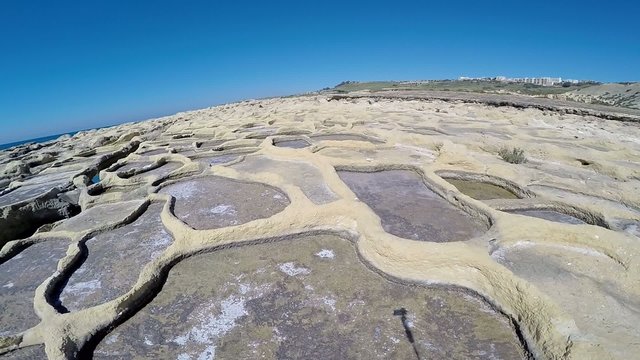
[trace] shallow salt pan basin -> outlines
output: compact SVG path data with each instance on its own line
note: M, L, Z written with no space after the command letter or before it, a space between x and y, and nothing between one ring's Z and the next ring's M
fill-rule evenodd
M300 140L288 140L278 141L274 142L274 146L280 147L284 147L298 149L305 148L309 146L311 144L304 140L298 139Z
M383 227L387 232L400 237L416 240L439 242L460 241L469 239L480 235L487 230L486 226L469 215L451 204L426 187L420 176L415 172L408 170L388 170L377 172L364 172L338 171L338 175L351 189L355 193L359 200L364 202L381 218Z
M195 256L182 261L171 270L162 291L145 307L103 339L93 354L98 359L120 357L134 358L307 359L416 359L416 351L422 359L453 359L480 358L521 359L521 346L509 322L476 297L463 291L405 285L387 280L362 264L352 243L334 236L309 236L280 242L238 247ZM414 343L409 342L401 317L393 313L406 309L406 318Z
M570 224L585 224L585 222L575 217L552 210L535 210L511 210L505 211L509 213L522 215L539 218L555 222Z
M158 167L148 171L143 172L130 178L136 180L141 180L147 177L153 176L158 178L162 178L168 175L175 170L176 170L182 166L182 164L178 162L169 162Z
M122 166L116 169L115 172L119 173L123 173L128 172L132 170L138 170L150 165L154 163L150 161L135 161L133 162L129 162Z
M12 204L21 202L44 194L54 187L48 184L43 185L25 186L16 189L9 192L4 195L0 196L0 206L4 206Z
M96 206L82 212L76 216L63 221L54 226L53 231L60 231L81 232L111 225L124 220L133 213L136 209L142 205L143 201L139 200L132 200L130 201L113 203Z
M455 179L447 179L445 180L453 185L461 192L466 195L478 200L503 199L518 199L519 197L510 191L499 186L488 183L474 181Z
M170 194L176 198L174 213L177 217L195 229L210 229L243 224L253 220L270 217L282 211L290 202L285 194L273 187L258 183L241 181L215 176L206 177L183 181L169 185L161 189L160 193Z
M50 239L30 246L0 265L0 336L16 334L38 324L40 320L33 310L33 300L36 288L48 277L56 271L58 261L65 256L69 244L68 240L56 239Z
M61 303L68 311L74 311L99 304L113 299L125 293L134 285L137 280L143 264L150 262L172 243L172 237L166 232L160 218L160 214L164 205L160 203L150 204L145 213L132 223L111 231L104 232L90 239L86 243L88 250L88 255L85 261L73 274L65 286L60 296Z
M55 187L64 187L70 185L74 176L80 171L78 170L73 170L56 173L42 174L25 181L23 185L18 188L0 196L0 207L21 202L43 195Z

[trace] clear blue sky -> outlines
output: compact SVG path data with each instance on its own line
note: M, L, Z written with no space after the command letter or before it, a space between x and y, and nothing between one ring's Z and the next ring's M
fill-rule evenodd
M288 94L318 89L347 80L419 79L498 75L517 76L557 76L605 81L640 81L640 5L635 1L401 1L240 1L137 1L97 0L83 1L3 0L0 4L0 143L149 118L241 99Z

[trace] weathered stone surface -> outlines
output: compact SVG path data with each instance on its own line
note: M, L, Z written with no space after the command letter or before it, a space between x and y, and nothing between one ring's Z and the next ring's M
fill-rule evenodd
M18 349L2 355L0 355L0 359L7 360L46 360L47 358L44 345L36 345L24 348Z
M448 134L456 134L456 136L465 136L463 135L471 136L475 135L484 137L493 138L501 140L510 140L511 138L510 134L506 131L501 131L498 129L486 129L478 130L477 128L460 126L445 126L447 125L441 127L441 131Z
M13 228L24 231L7 239L28 237L40 224L52 222L51 213L79 202L86 208L138 197L157 202L165 198L152 193L173 169L172 179L193 174L239 177L223 185L195 183L196 197L178 197L173 212L187 223L172 220L166 223L180 241L165 249L168 259L178 259L221 242L230 245L259 238L261 228L266 238L291 233L329 231L358 239L358 254L372 268L398 278L463 286L480 292L514 321L538 359L629 359L640 350L632 324L638 307L640 267L640 183L638 114L578 109L576 105L530 98L524 102L505 94L429 94L400 91L351 94L337 97L324 94L249 101L182 113L155 120L87 131L42 144L24 145L0 152L0 189L21 186L17 191L53 186L64 192L28 199L18 205L0 195L4 220L10 208ZM388 358L417 358L395 334L404 334L397 316L394 330L381 327L379 339L367 323L385 311L345 311L339 296L386 301L390 298L403 301L416 337L440 344L421 358L514 358L503 354L503 340L465 341L485 331L462 320L440 326L439 312L418 315L437 306L417 306L396 290L386 292L362 277L354 276L367 290L360 291L359 283L343 290L335 283L351 281L352 270L331 263L331 272L322 271L296 254L299 242L285 248L241 248L255 261L268 261L273 271L262 273L218 259L184 283L189 295L209 288L189 288L197 282L218 281L229 286L210 285L215 293L186 298L171 316L179 316L184 325L157 329L188 337L184 347L200 355L208 349L193 341L190 325L206 329L186 314L205 314L219 320L224 299L244 296L246 315L239 317L215 348L218 357L235 358L273 357L370 357L391 348ZM26 331L25 339L45 341L50 357L66 358L78 348L83 359L85 341L140 309L131 307L155 296L153 283L144 283L125 302L113 301L117 313L98 306L56 316L41 297L33 299L41 312L43 326ZM75 276L90 270L100 276L77 281L110 280L128 285L145 265L155 275L165 270L143 258L135 266L103 249L104 256L97 258L101 235L134 214L123 208L114 208L117 216L101 209L60 225L75 241L88 231L100 238L87 241L89 259ZM446 187L447 202L427 191L423 184L441 184L446 176L497 184L524 198L469 201L451 186ZM370 209L356 199L332 169L397 169L418 168L422 178L361 182ZM166 161L185 168L160 167L133 179L110 175L94 187L74 175L92 176L125 158L131 161ZM579 226L499 213L515 209L554 209L599 226ZM223 158L233 153L246 158L251 151L274 161L241 170L201 165L238 163ZM501 147L525 149L527 164L508 164L496 154ZM313 146L297 151L273 147L269 140L301 139L303 134ZM128 290L129 285L111 294L106 290L76 308L99 303ZM314 289L328 299L320 301L291 279L314 281ZM523 240L552 247L535 253L519 253ZM559 275L554 283L537 274L561 267L571 276ZM487 251L502 248L512 264L488 258ZM290 216L272 216L289 204L286 198L273 199L284 192L291 196ZM491 232L479 237L487 226L475 222L467 213L492 223ZM324 246L311 252L328 256L329 249L340 260L338 248ZM262 179L280 190L258 184L245 187L249 179ZM79 263L63 262L64 272L72 275ZM280 321L281 340L266 326ZM17 242L0 248L0 257L10 253ZM422 242L399 239L390 233L419 238ZM14 230L0 223L0 238ZM611 266L592 259L605 253ZM380 340L391 334L401 342L394 344ZM313 173L290 164L315 165ZM320 190L325 182L339 200ZM448 318L460 319L459 312L441 311ZM110 272L98 270L97 264L117 269ZM1 352L16 342L4 339ZM299 315L286 319L276 314L288 312ZM14 162L18 168L5 174L6 166ZM262 295L250 289L268 285ZM306 203L294 186L313 201ZM456 339L456 349L449 351L450 339ZM332 313L334 304L337 321L322 312ZM116 245L128 244L126 233ZM460 307L446 299L447 309ZM486 350L487 344L498 344L497 350ZM158 155L139 157L146 150ZM245 222L243 227L220 228ZM408 298L417 299L412 286ZM167 357L156 348L155 357ZM51 229L46 225L37 239ZM417 340L418 352L426 346ZM427 318L432 327L420 325Z
M629 219L619 218L612 218L610 221L611 227L614 229L623 231L628 234L636 237L640 238L640 220Z
M129 183L125 185L104 185L93 189L88 193L92 196L102 196L108 194L122 194L122 196L115 197L122 201L126 201L146 198L148 194L147 184L141 183L137 183L131 184ZM128 182L128 178L124 180Z
M55 272L59 260L65 256L69 244L68 240L49 239L30 246L0 265L0 337L18 333L38 324L40 320L33 310L33 301L35 289L47 278Z
M284 147L298 149L305 148L311 145L310 143L305 140L301 139L297 139L293 140L286 140L274 141L274 145L278 147Z
M57 168L50 168L37 174L38 175L25 180L23 181L24 186L39 185L46 185L52 188L57 187L63 187L71 184L75 176L82 172L83 167L78 165L69 165Z
M127 292L137 280L143 266L155 258L172 243L172 237L166 232L160 218L160 214L164 205L160 203L155 203L150 205L144 213L132 223L111 231L99 234L87 241L88 255L81 267L77 269L69 279L60 296L61 303L66 309L73 311L107 302Z
M362 172L338 171L340 178L349 186L359 199L371 207L381 219L384 229L391 234L408 239L441 242L466 240L482 234L487 228L472 217L455 207L426 187L421 177L413 171L405 170L389 170L377 172Z
M3 166L1 175L6 176L14 176L27 175L31 173L30 170L29 165L24 162L20 160L15 160L9 162Z
M130 161L132 162L128 162L122 166L118 167L116 170L117 173L127 173L131 171L134 171L139 170L143 168L152 164L154 163L151 161Z
M218 147L223 144L226 140L208 140L204 141L199 141L195 143L197 149L201 151L204 151L213 149Z
M136 180L143 180L148 177L162 178L168 175L175 170L176 170L182 166L182 164L177 162L169 162L161 166L148 171L143 172L130 178Z
M327 134L325 135L320 135L312 136L311 138L316 141L323 141L327 140L334 141L355 141L376 142L366 137L354 134Z
M81 232L89 230L113 225L119 222L123 221L142 205L143 200L132 200L130 201L101 205L93 207L83 212L77 216L66 220L53 227L52 231L62 231Z
M324 181L321 172L310 163L299 161L281 161L272 159L262 156L252 156L246 158L243 162L233 165L234 169L247 173L258 173L265 172L279 175L288 183L298 186L313 203L320 204L328 203L338 199L337 195L330 189Z
M176 198L174 212L177 217L195 229L211 229L242 224L253 220L270 217L283 210L290 203L285 194L274 188L263 184L241 181L215 176L210 176L175 183L162 188L160 192L170 194Z
M631 297L621 288L616 285L615 278L622 268L618 263L598 252L564 246L536 246L530 243L520 243L513 247L496 250L492 256L515 273L541 289L574 318L582 336L586 337L602 346L616 358L622 359L630 355L630 346L637 347L640 342L640 301L636 297Z
M421 358L438 359L492 358L513 359L522 358L520 344L508 322L475 297L460 291L404 285L389 281L368 269L360 262L351 243L333 236L316 236L274 243L228 249L183 260L172 269L162 291L152 302L130 319L118 327L101 342L94 353L94 358L151 357L191 358L342 359L414 359L416 350ZM407 311L406 323L413 338L413 345L408 338L400 316L394 316L394 311L403 308Z
M8 241L27 237L33 234L40 226L73 216L80 210L74 198L66 195L60 188L43 185L32 185L22 187L7 194L9 204L0 205L0 248Z
M529 186L529 188L550 199L557 200L581 208L599 210L610 223L613 229L624 231L627 224L637 222L640 218L640 208L625 202L620 202L609 199L603 196L592 195L553 186L539 185L535 184ZM601 190L596 187L594 191Z
M376 161L386 163L399 163L417 165L432 163L436 156L431 150L422 148L398 145L388 148L366 149L348 149L331 147L325 148L319 151L320 154L338 159L364 160L368 162Z
M146 151L141 152L142 155L149 156L164 154L168 153L168 150L163 148L159 149L157 149Z
M271 135L275 134L277 132L278 128L259 125L256 126L246 127L237 130L240 133L251 133L246 138L264 138Z
M552 210L510 210L509 213L535 217L556 222L564 223L569 224L585 224L585 222L575 217Z
M242 155L238 154L224 154L226 155L221 155L205 157L200 157L195 160L199 162L210 166L211 166L224 164L233 161L237 159Z
M37 197L44 194L54 187L47 184L38 184L40 185L23 186L9 192L4 195L0 196L0 207L26 201Z

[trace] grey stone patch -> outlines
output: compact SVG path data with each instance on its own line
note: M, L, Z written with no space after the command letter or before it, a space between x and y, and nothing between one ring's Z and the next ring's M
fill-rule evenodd
M135 283L144 265L157 257L172 243L173 239L163 226L160 215L164 205L160 203L152 203L143 214L132 223L114 230L102 233L90 239L86 243L88 250L88 256L84 263L75 271L64 288L60 296L60 301L68 310L73 311L97 305L114 299L128 291Z
M192 157L196 155L201 154L201 152L197 151L191 147L186 147L188 148L182 148L176 149L177 153L178 153L181 155L188 157Z
M397 145L388 148L366 149L352 149L333 147L325 148L319 151L319 154L340 159L352 159L358 161L366 161L368 162L377 161L385 163L401 163L417 165L421 165L427 163L432 163L435 159L435 154L431 151L426 149L410 146Z
M40 185L22 186L9 192L4 195L0 196L0 207L18 203L32 199L44 194L55 187L49 184L38 184Z
M100 191L96 193L92 193L89 195L96 196L101 196L107 194L118 194L123 201L137 200L141 200L145 199L148 195L148 189L144 186L138 186L134 185L134 186L121 187L117 186L100 189Z
M322 174L319 170L310 163L301 161L283 161L271 159L263 156L247 156L243 162L230 166L239 171L247 173L271 173L279 175L283 179L293 185L300 187L303 192L310 200L316 204L323 204L335 201L338 197L328 186L324 181Z
M326 141L324 140L333 141L360 141L376 143L380 143L380 141L376 141L368 138L364 136L353 134L327 134L325 135L317 135L310 137L316 141Z
M79 232L94 229L99 227L111 225L124 220L133 213L136 209L142 205L143 200L133 200L130 201L101 205L93 207L72 218L68 219L53 227L52 231L68 231Z
M188 258L172 268L161 292L145 307L106 336L94 351L94 358L149 358L294 359L414 359L416 355L399 318L393 315L397 308L407 308L410 327L420 358L428 359L504 358L515 359L524 357L519 342L508 322L480 300L461 291L405 285L389 281L365 267L358 259L354 246L349 242L333 236L311 236L298 239L227 249ZM293 264L294 269L307 269L293 276L280 270L281 264ZM332 262L317 256L324 249L332 249L336 256Z
M79 206L77 206L77 198L74 197L72 192L62 193L59 188L55 188L30 200L7 206L0 208L0 247L10 240L25 238L31 235L41 226L46 224L50 224L61 219L68 218L76 214L79 210Z
M203 141L197 143L200 145L195 147L201 151L210 150L218 147L227 141L228 140L209 140L207 141Z
M250 221L269 217L282 211L290 203L286 195L273 187L259 183L242 181L216 176L208 176L179 182L166 186L159 192L169 194L176 198L174 212L177 217L195 229L210 229L243 224Z
M122 166L117 168L115 171L118 173L126 173L137 170L141 169L154 163L151 161L131 161L133 162L128 162Z
M47 169L41 172L36 176L25 180L23 186L40 185L46 185L52 187L63 187L71 184L74 177L83 171L85 167L83 166L73 165L75 166L67 166Z
M251 133L246 138L252 138L256 139L265 138L276 133L279 129L276 127L271 127L260 125L254 126L245 128L241 128L235 131L242 133Z
M466 240L480 235L486 231L487 227L466 213L451 204L426 187L421 177L415 172L408 170L388 170L377 172L365 172L337 171L340 178L347 184L360 200L367 204L381 218L383 228L391 234L408 239L439 242L460 241Z
M149 156L164 154L166 154L168 153L168 149L163 148L161 149L157 149L146 151L141 152L142 155Z
M622 231L630 235L640 238L640 220L614 218L610 220L611 229L618 231Z
M47 358L44 345L35 345L19 349L0 355L0 359L5 360L46 360Z
M168 175L172 172L182 167L182 163L176 162L169 162L156 168L138 174L129 178L137 181L141 181L150 176L157 178L163 178Z
M575 217L557 211L551 210L535 210L506 210L505 212L539 218L555 222L570 224L586 224L585 222Z
M205 157L202 157L195 159L196 161L206 165L211 166L223 164L228 163L237 159L242 155L240 154L227 154L225 155L221 155Z
M58 239L50 239L30 246L0 265L0 336L12 335L25 330L38 324L40 320L33 310L33 301L35 290L42 282L56 271L59 260L65 256L69 245L69 241Z
M291 148L296 149L300 149L305 148L310 146L311 144L305 140L301 139L297 139L295 140L288 140L274 141L274 146L281 147Z

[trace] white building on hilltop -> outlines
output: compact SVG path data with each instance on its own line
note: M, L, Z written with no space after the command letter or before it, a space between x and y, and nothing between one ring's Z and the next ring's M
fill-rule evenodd
M498 76L494 79L497 81L505 82L524 83L528 83L541 86L551 86L556 85L562 83L562 78L558 77L557 78L553 77L540 77L536 78L532 77L532 78L527 77L523 78L508 78L504 76Z

